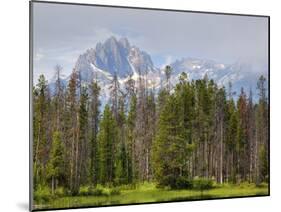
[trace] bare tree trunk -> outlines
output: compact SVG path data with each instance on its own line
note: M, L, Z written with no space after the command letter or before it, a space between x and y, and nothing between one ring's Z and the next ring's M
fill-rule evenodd
M223 172L222 174L223 170L223 125L221 120L220 129L220 176L219 181L221 185L223 182Z
M149 176L149 153L147 152L149 152L147 147L146 149L146 175L145 179L148 180Z
M74 150L75 146L75 132L74 134L75 129L74 128L72 129L73 133L72 138L71 151L70 166L70 186L71 190L73 188L74 168L74 164L75 148Z
M78 182L77 183L78 175L78 164L79 148L79 125L78 123L77 131L78 131L76 135L76 146L75 161L75 179L74 177L75 181L74 183L75 187L75 192L77 192ZM77 120L79 120L78 118L77 116ZM78 114L77 115L78 117Z
M53 175L52 177L52 195L54 195L55 184L55 180Z
M40 137L40 130L41 126L39 125L38 135L36 147L35 155L35 159L34 162L35 160L34 166L36 170L36 174L35 172L36 176L35 176L37 179L38 175L38 167L37 169L38 161L38 156L39 152L38 154L39 149Z
M259 167L258 152L258 142L257 129L256 131L255 146L255 179L256 177L255 182L258 183L259 183Z

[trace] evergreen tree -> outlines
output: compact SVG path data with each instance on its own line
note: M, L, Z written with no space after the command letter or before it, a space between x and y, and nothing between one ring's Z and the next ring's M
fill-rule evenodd
M236 145L237 157L237 173L239 173L238 178L238 182L240 182L240 180L246 180L246 176L247 170L245 170L249 161L248 160L248 152L247 147L248 149L247 136L246 132L247 124L246 126L247 110L247 100L246 95L242 87L241 89L241 93L238 100L237 104L238 114L238 122L237 141Z
M116 120L117 122L118 116L118 100L120 92L120 86L118 78L117 73L115 72L109 88L110 90L110 96L111 110L113 113Z
M184 153L187 147L186 143L184 139L183 130L183 126L179 119L180 116L179 103L177 99L173 94L167 100L165 105L160 115L160 119L158 123L158 129L155 140L153 144L153 157L154 175L159 184L173 187L176 183L176 179L182 174L181 171L185 164L185 160L181 157Z
M137 175L138 177L138 173L136 173L136 162L135 135L136 131L135 130L136 125L135 124L137 114L136 113L137 100L136 95L132 95L131 99L130 106L127 119L127 136L128 156L128 182L130 183L135 182L136 178Z
M94 80L90 86L90 124L91 136L90 141L91 139L90 161L90 165L89 169L90 175L90 181L94 186L98 183L99 169L99 164L98 145L97 138L99 122L99 118L100 110L99 112L100 102L99 98L100 92L100 88L97 82L95 81Z
M77 137L78 133L78 113L77 90L77 74L75 70L74 69L71 75L66 93L65 119L65 128L66 134L65 136L67 141L66 146L68 150L66 153L68 161L69 161L67 165L68 167L68 177L68 187L70 190L72 194L74 194L78 192L76 184L77 179L77 175L76 174L78 169L76 157L78 149L78 141Z
M171 88L170 77L171 79L172 70L171 66L167 65L166 67L165 65L164 74L165 72L166 82L166 88L168 92L169 92Z
M265 84L266 80L264 76L260 76L260 77L257 84L258 93L260 98L257 107L256 115L257 127L257 147L258 145L257 151L258 157L257 166L257 178L256 183L259 184L260 182L268 180L268 102L266 92L266 86Z
M59 132L55 131L53 135L53 139L50 153L50 157L47 166L47 179L51 179L52 194L54 194L54 192L58 185L63 182L65 176L64 163L64 159L65 149L61 139L61 136Z
M103 114L100 124L100 130L98 134L98 142L100 149L99 148L100 154L99 152L100 158L100 182L103 184L109 183L109 184L113 183L114 178L115 164L115 146L116 146L115 142L115 138L117 134L117 125L114 117L108 105L106 105Z
M228 166L230 167L229 170L230 179L229 180L235 183L236 181L236 172L237 174L236 165L236 145L237 141L238 123L238 114L236 110L235 104L233 99L230 99L228 103L228 114L227 137L226 143L227 147L227 152L229 155L229 162Z
M81 184L81 182L85 182L87 179L88 172L87 168L88 156L89 143L88 124L88 96L87 89L86 87L82 87L80 93L79 115L78 124L79 128L78 129L78 148L76 152L77 173L76 174L77 179L76 181L75 192L78 192Z
M181 156L187 165L187 166L180 170L181 171L181 175L185 175L186 176L191 177L193 167L191 155L187 154L194 150L193 132L194 112L194 108L195 102L193 89L188 81L186 73L183 72L180 76L179 79L180 83L176 85L175 93L177 100L178 98L180 114L179 119L181 123L183 126L181 134L184 136L185 145L186 145L189 151L189 152L183 151Z
M56 65L54 69L55 69L55 80L56 78L55 85L55 90L54 103L55 113L54 118L55 118L54 122L54 126L56 130L61 130L62 128L62 122L63 122L62 118L64 99L64 87L61 78L62 67L60 65Z
M127 152L126 141L126 137L125 132L126 134L126 124L125 103L125 96L123 93L123 95L119 97L118 106L119 106L118 111L118 118L117 122L118 130L118 142L116 146L117 147L116 154L117 154L116 159L115 182L118 184L124 184L128 183L128 161Z
M224 88L219 88L221 89L218 89L216 94L215 105L216 129L214 137L214 139L217 138L217 143L213 149L218 150L217 156L215 160L219 161L219 166L218 164L219 169L218 171L219 173L217 177L217 181L221 184L222 184L224 179L223 174L224 164L223 166L223 161L225 157L225 153L226 127L225 128L226 120L227 105L226 102L226 93ZM216 172L216 170L212 171L212 173Z
M37 184L43 183L44 179L45 160L47 157L46 145L47 143L47 122L48 124L47 118L48 110L47 106L48 90L48 83L45 79L44 75L40 75L36 87L33 91L34 112L33 127L34 128L33 133L34 142L33 145L33 170L34 182L35 188Z
M254 173L256 168L255 157L255 152L256 146L255 144L256 136L255 124L256 126L255 119L255 113L253 100L253 96L252 89L250 89L247 105L247 120L246 125L247 123L247 128L246 130L249 147L248 152L249 150L249 162L248 166L249 172L249 182L254 182Z

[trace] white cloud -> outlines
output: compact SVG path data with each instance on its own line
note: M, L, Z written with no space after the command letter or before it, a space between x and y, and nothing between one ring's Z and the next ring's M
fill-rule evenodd
M106 39L111 36L114 36L118 38L121 37L116 33L115 33L109 29L107 28L94 28L93 32L95 43L99 42L103 42Z
M268 52L267 33L267 19L263 18L238 16L227 16L193 13L181 13L145 10L135 10L115 8L91 7L74 7L67 5L41 4L36 4L34 11L34 49L40 54L35 54L35 62L38 68L33 71L40 71L45 70L52 75L54 66L58 63L62 65L65 73L71 71L78 56L90 48L94 48L97 42L103 42L110 36L114 36L118 38L122 36L127 37L130 43L145 51L155 58L156 62L159 67L169 64L174 59L185 57L205 58L223 62L224 63L232 63L236 61L240 58L254 64L255 69L264 69L267 65ZM257 61L261 61L261 66ZM161 62L164 57L164 63Z

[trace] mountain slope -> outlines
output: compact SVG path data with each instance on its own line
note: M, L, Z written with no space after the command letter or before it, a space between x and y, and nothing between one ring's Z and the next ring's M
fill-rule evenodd
M243 63L226 64L220 63L210 60L206 60L190 58L185 58L176 61L170 65L173 69L172 82L177 83L178 81L178 77L182 72L186 72L190 80L202 79L206 75L209 79L213 79L219 86L224 86L228 88L230 82L232 83L232 87L234 92L239 93L242 86L247 93L251 88L255 94L257 80L261 74L267 74L254 71L250 65Z
M76 63L75 68L76 72L80 72L82 80L89 82L94 78L92 77L97 77L110 74L111 76L116 73L119 78L125 78L129 75L133 74L136 72L144 73L146 71L153 71L154 67L153 63L149 55L145 52L134 46L131 46L129 42L126 38L122 38L118 40L114 37L111 37L103 43L98 43L95 48L88 49L84 54L80 55ZM103 73L100 71L96 71L95 67L96 68L103 71Z
M101 88L101 98L103 105L108 102L109 96L109 87L115 73L119 79L120 87L124 89L124 84L129 77L132 77L137 82L139 75L147 77L147 88L154 88L157 92L161 86L165 86L165 76L164 71L155 67L149 54L130 44L126 38L122 38L118 40L114 37L110 37L103 43L98 42L95 48L91 48L79 56L75 65L75 71L77 71L83 84L89 84L93 79L97 79ZM227 87L230 81L233 89L236 93L240 92L241 87L243 87L247 93L251 89L253 90L254 98L257 96L256 92L256 84L261 73L252 70L251 66L241 63L228 64L218 63L214 61L192 58L183 58L170 64L173 70L171 77L172 86L178 82L179 75L183 72L187 73L189 80L202 79L206 74L209 79L213 79L218 85ZM68 76L66 79L62 79L65 86L70 78ZM49 84L54 87L54 81Z

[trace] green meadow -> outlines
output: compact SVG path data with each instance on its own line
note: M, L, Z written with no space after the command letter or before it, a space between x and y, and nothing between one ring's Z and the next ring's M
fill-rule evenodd
M100 187L99 192L91 195L87 194L88 187L81 187L79 196L68 196L60 195L58 190L57 194L48 198L42 199L35 201L35 209L59 208L78 207L96 206L117 205L141 203L164 202L174 201L211 199L231 197L256 196L261 196L268 195L268 184L261 184L259 187L254 184L243 183L239 185L227 184L219 185L215 185L214 188L206 190L186 189L174 190L166 188L157 188L156 184L152 183L146 183L137 185L134 187L123 186L115 188Z

